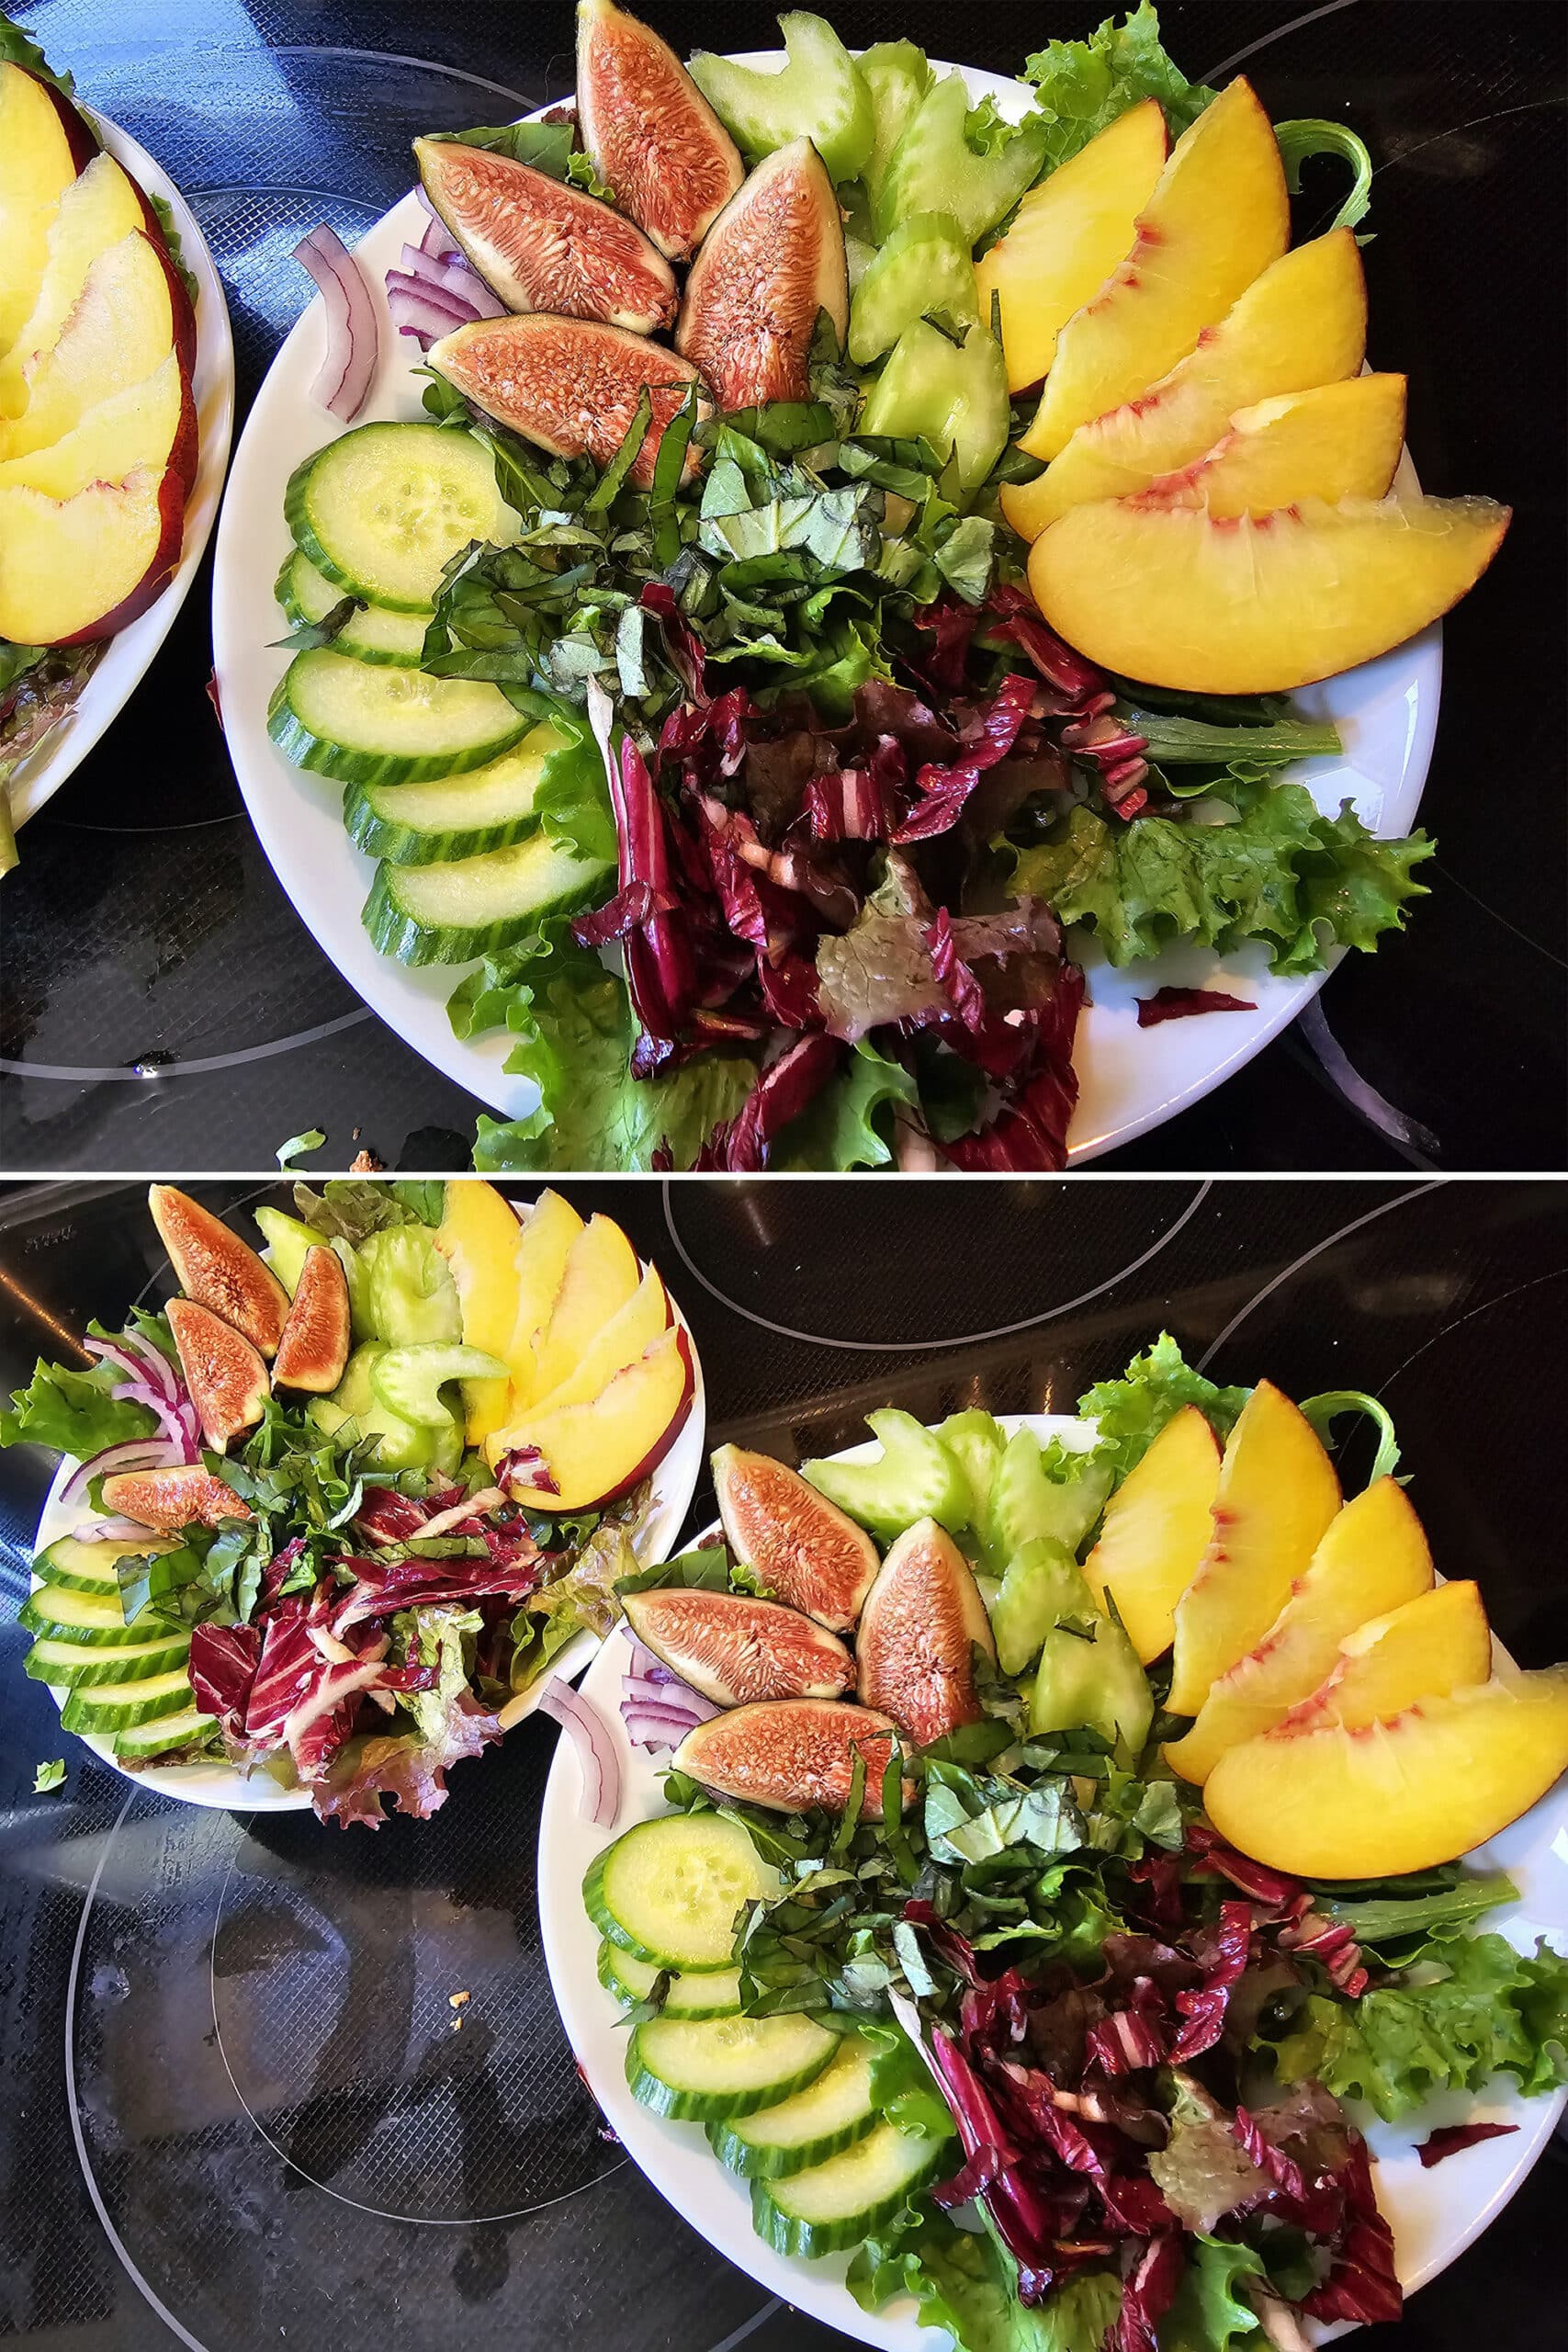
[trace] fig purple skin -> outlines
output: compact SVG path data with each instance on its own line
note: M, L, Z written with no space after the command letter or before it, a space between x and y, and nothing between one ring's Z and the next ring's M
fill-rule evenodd
M276 1385L312 1394L328 1394L338 1385L346 1365L351 1341L350 1303L344 1270L333 1250L324 1246L309 1248L274 1362L273 1378Z
M602 468L613 458L635 413L644 386L651 391L652 421L628 473L631 483L646 488L650 481L660 437L699 374L694 363L660 345L604 322L534 313L472 322L433 345L428 360L436 370L487 414L552 453L569 458L589 455ZM700 455L694 447L688 449L685 472L694 472ZM699 402L698 418L712 413L708 403Z
M155 1226L168 1253L179 1287L186 1298L220 1316L269 1359L275 1353L289 1307L288 1294L256 1253L215 1216L182 1191L169 1185L154 1184L149 1188L149 1205Z
M829 176L809 141L802 139L776 151L758 165L713 224L690 271L676 333L676 346L698 365L724 413L808 396L808 355L820 311L829 312L842 345L848 311L847 269L841 215Z
M881 1781L897 1731L886 1715L841 1701L798 1699L760 1702L733 1709L694 1727L675 1752L672 1767L716 1792L771 1810L790 1813L815 1805L841 1813L849 1799L855 1757L862 1756L867 1768L863 1808L867 1818L882 1818Z
M782 1604L803 1611L836 1633L852 1629L878 1571L878 1555L871 1537L795 1472L774 1459L729 1445L714 1453L712 1465L720 1516L732 1551Z
M983 1715L975 1682L973 1650L976 1645L994 1660L995 1645L984 1601L967 1562L954 1540L929 1518L908 1529L891 1546L864 1605L857 1635L858 1692L863 1705L885 1710L916 1746L923 1747Z
M694 252L744 177L744 166L735 144L671 48L650 28L607 0L580 0L577 55L577 116L583 145L618 207L644 230L662 254L682 261Z
M742 1595L671 1586L624 1596L624 1611L637 1638L687 1683L723 1707L795 1698L836 1698L853 1689L856 1668L846 1647L833 1634L796 1611Z
M164 1311L173 1334L186 1385L200 1419L204 1436L210 1446L223 1452L232 1438L259 1422L269 1395L268 1373L261 1353L243 1335L209 1308L186 1297L168 1300Z

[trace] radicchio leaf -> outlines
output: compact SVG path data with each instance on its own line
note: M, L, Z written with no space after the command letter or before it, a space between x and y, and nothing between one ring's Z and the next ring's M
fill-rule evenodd
M1137 1016L1139 1028L1151 1027L1168 1020L1229 1011L1256 1011L1256 1003L1215 990L1164 985L1151 997L1137 999Z

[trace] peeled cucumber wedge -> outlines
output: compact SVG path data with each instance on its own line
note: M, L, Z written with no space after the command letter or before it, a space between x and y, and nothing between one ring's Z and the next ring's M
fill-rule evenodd
M752 163L802 137L810 139L834 182L855 180L872 157L876 127L871 95L855 63L832 27L818 15L789 11L778 18L788 59L782 72L748 68L723 57L697 51L689 61L690 74L729 132Z
M507 1378L507 1363L479 1349L459 1343L414 1345L389 1348L378 1353L370 1368L371 1389L388 1412L419 1427L441 1427L451 1420L452 1415L441 1400L439 1390L446 1382Z

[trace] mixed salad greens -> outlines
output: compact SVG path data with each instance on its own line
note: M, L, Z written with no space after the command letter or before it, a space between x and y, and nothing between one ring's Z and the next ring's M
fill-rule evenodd
M756 2229L785 2254L850 2253L849 2289L872 2312L904 2292L965 2352L1225 2352L1248 2340L1303 2347L1303 2322L1396 2319L1402 2293L1358 2113L1405 2122L1436 2090L1480 2092L1499 2075L1535 2097L1568 2079L1568 1960L1541 1942L1532 1953L1476 1925L1517 1890L1454 1862L1362 1882L1310 1879L1264 1865L1221 1837L1161 1750L1187 1724L1168 1710L1169 1663L1142 1669L1119 1617L1098 1616L1089 1539L1106 1505L1182 1409L1196 1407L1218 1437L1233 1430L1250 1392L1213 1385L1167 1336L1079 1405L1097 1430L1088 1452L1015 1437L974 1409L927 1433L902 1413L875 1414L881 1461L807 1464L810 1481L888 1543L923 1509L956 1531L985 1597L1000 1666L974 1650L979 1702L936 1741L863 1742L834 1801L788 1809L807 1701L783 1736L777 1706L742 1705L754 1749L749 1776L714 1736L714 1651L685 1633L698 1689L680 1680L678 1654L642 1618L622 1705L628 1737L659 1756L670 1810L625 1832L591 1864L583 1899L601 1937L600 1979L625 2013L627 2082L655 2112L705 2123L715 2154L750 2183ZM712 1544L638 1579L638 1590L768 1591L766 1549ZM1319 1431L1362 1412L1376 1425L1375 1484L1398 1464L1393 1429L1374 1399L1337 1393L1303 1408ZM1473 2120L1430 2131L1419 2151L1427 2165L1517 2126ZM1024 1493L1040 1533L1002 1566ZM870 1600L855 1640L864 1699Z
M821 18L786 18L788 104L821 84L818 147L838 182L852 288L846 349L822 311L801 397L706 413L696 383L643 390L612 457L552 455L485 411L438 341L423 402L434 425L492 460L507 522L458 546L426 589L366 556L364 492L423 435L419 465L441 468L428 426L364 426L300 468L288 492L296 553L280 582L296 662L274 703L273 737L293 758L347 782L350 831L382 860L365 919L387 953L465 967L449 1002L457 1036L509 1033L508 1070L536 1081L539 1106L520 1121L479 1120L479 1168L1057 1168L1065 1162L1085 944L1118 966L1187 941L1230 955L1260 945L1276 973L1302 974L1402 924L1429 840L1376 840L1349 807L1325 816L1289 763L1340 748L1335 729L1275 697L1197 695L1139 686L1093 669L1039 618L998 492L1042 470L1021 447L994 317L978 317L971 256L1004 232L1021 197L1128 108L1155 98L1178 135L1213 98L1170 63L1148 0L1084 42L1052 42L1025 66L1036 100L1017 124L937 75L912 42L882 42L854 62ZM399 279L404 330L426 346L456 320L490 324L496 305L434 210ZM547 121L464 133L470 146L601 195L570 108ZM1302 121L1278 127L1292 186L1310 156L1335 153L1355 175L1339 223L1364 218L1370 165L1343 126ZM750 155L778 144L722 60L696 57L691 70ZM423 703L400 729L403 660L464 739L435 781ZM1224 1011L1242 1000L1196 990L1159 1015ZM454 447L442 495L474 506Z
M422 1818L444 1803L449 1767L499 1737L563 1645L586 1626L606 1633L617 1611L612 1586L637 1567L635 1542L648 1506L647 1480L605 1508L545 1517L518 1508L479 1453L467 1448L456 1380L468 1358L452 1273L432 1238L443 1214L443 1183L342 1181L295 1188L296 1217L265 1204L256 1211L274 1264L296 1274L310 1246L329 1242L347 1274L355 1351L332 1396L269 1397L243 1442L223 1453L206 1445L166 1316L135 1309L122 1332L88 1325L88 1370L42 1363L0 1419L0 1444L36 1442L78 1462L61 1500L82 1514L77 1530L42 1551L23 1620L35 1635L28 1672L68 1690L64 1727L108 1735L124 1767L223 1759L306 1787L321 1818L379 1825L385 1802ZM104 1479L141 1475L155 1510L161 1472L186 1480L201 1467L208 1486L159 1519L161 1536L104 1503ZM389 1408L379 1390L399 1365L424 1390L417 1423Z

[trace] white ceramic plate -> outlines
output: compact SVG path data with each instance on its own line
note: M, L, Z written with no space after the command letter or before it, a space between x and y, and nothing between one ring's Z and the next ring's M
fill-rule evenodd
M310 1806L309 1792L281 1783L265 1768L249 1774L218 1760L130 1770L116 1758L110 1737L79 1734L96 1756L138 1785L189 1804L240 1812L306 1810ZM694 1387L685 1422L653 1476L649 1512L635 1542L640 1563L649 1566L670 1557L691 1503L703 1467L705 1438L705 1385L694 1339L678 1306L671 1302L690 1345ZM39 1552L92 1514L62 1508L58 1498L76 1464L62 1458L45 1503L35 1540ZM563 1646L553 1662L552 1672L570 1679L580 1674L600 1646L599 1637L585 1629ZM533 1713L549 1676L541 1676L531 1689L519 1722ZM57 1704L62 1705L67 1692L50 1685Z
M889 2352L946 2352L949 2337L919 2324L912 2299L903 2296L873 2317L862 2312L843 2284L848 2255L815 2262L775 2254L752 2230L748 2187L713 2156L700 2124L658 2119L631 2097L624 2075L626 2040L618 2008L596 1980L598 1933L582 1907L581 1881L592 1859L625 1828L665 1811L660 1767L626 1737L617 1702L628 1653L624 1631L606 1641L581 1687L610 1728L622 1774L622 1799L615 1823L601 1830L579 1815L580 1773L569 1742L560 1742L549 1776L541 1819L538 1873L540 1923L554 1993L573 2052L607 2121L652 2185L706 2241L765 2289L850 2337ZM1396 2128L1359 2117L1376 2156L1378 2201L1394 2229L1399 2276L1409 2293L1437 2276L1486 2227L1517 2189L1546 2143L1568 2094L1526 2101L1505 2076L1476 2099L1447 2094L1429 2101L1414 2121ZM1521 1899L1484 1920L1525 1950L1541 1934L1568 1950L1568 1781L1471 1860L1480 1866L1508 1871ZM1434 2125L1461 2120L1496 2120L1518 2126L1514 2135L1483 2143L1431 2170L1422 2169L1414 2146ZM1092 1425L1063 1416L1001 1416L1006 1430L1024 1425L1073 1445L1089 1443ZM863 1458L876 1450L868 1443L846 1450L843 1459ZM1348 2332L1343 2326L1313 2332L1322 2338Z
M19 766L7 785L14 822L18 826L37 811L69 777L128 701L164 640L186 596L213 527L229 458L233 420L234 383L232 340L223 288L200 230L175 185L144 150L107 118L85 107L83 110L104 146L145 191L167 202L179 234L183 258L197 282L195 387L199 438L197 472L186 508L181 560L161 595L146 612L110 640L73 708Z
M408 971L376 952L358 920L375 865L349 843L341 821L341 787L294 767L267 739L266 705L288 657L267 649L283 632L271 585L291 545L282 516L283 489L295 465L342 430L309 396L325 343L324 310L312 300L276 357L241 437L219 533L213 613L216 664L230 754L261 842L307 927L363 1000L411 1046L507 1118L525 1116L537 1102L533 1081L503 1073L510 1041L503 1033L459 1044L444 1008L459 974L446 966ZM1219 964L1211 951L1184 947L1128 973L1093 963L1090 1005L1079 1027L1076 1060L1082 1091L1069 1141L1072 1159L1086 1160L1141 1135L1210 1091L1294 1020L1323 980L1272 978L1260 948ZM1326 812L1348 797L1372 831L1395 836L1412 829L1432 749L1440 685L1440 631L1436 627L1388 656L1301 694L1303 708L1339 723L1344 756L1303 763L1300 774ZM412 194L366 233L357 246L383 324L380 368L359 423L420 417L417 352L395 334L386 318L382 280L405 241L416 241L427 218ZM1254 1002L1257 1010L1138 1028L1135 1001L1163 984L1214 986ZM995 96L1003 113L1018 117L1032 96L1021 83L964 68L973 96ZM744 54L746 64L782 64L781 51Z

